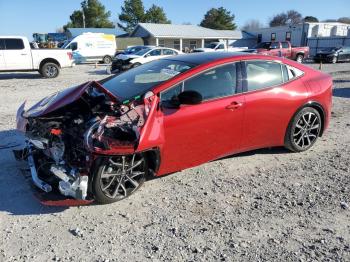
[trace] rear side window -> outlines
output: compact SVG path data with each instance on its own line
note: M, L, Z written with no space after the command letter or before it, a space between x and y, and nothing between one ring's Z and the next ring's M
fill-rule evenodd
M19 50L24 49L24 47L23 40L21 39L4 39L5 41L5 46L7 50Z
M288 73L289 79L287 80L290 80L294 78L296 78L304 74L304 72L294 67L287 65L286 66Z
M169 49L163 49L163 55L175 55L176 54L173 50Z
M264 88L275 86L283 83L281 64L279 63L267 61L245 61L246 66L247 80L247 87L248 91L252 91L257 90Z
M289 46L288 42L282 42L282 48L289 48Z

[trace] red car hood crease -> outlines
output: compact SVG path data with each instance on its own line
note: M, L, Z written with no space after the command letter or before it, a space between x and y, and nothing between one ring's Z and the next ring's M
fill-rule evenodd
M114 102L117 102L121 100L102 86L99 82L95 81L90 81L85 83L84 83L74 88L73 88L69 91L63 96L59 98L56 97L52 99L54 100L48 102L49 105L42 110L39 110L31 114L30 111L39 108L41 100L33 106L26 111L28 112L30 117L36 117L45 116L45 115L63 107L72 103L79 99L86 90L88 88L93 84L101 91L108 95Z

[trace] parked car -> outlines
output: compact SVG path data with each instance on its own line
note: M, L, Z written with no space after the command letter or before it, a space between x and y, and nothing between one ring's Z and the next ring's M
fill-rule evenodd
M326 48L318 52L317 53L314 58L314 61L318 63L322 61L323 62L327 62L334 63L341 62L350 61L350 46L344 46L342 47L334 47Z
M157 60L100 81L88 82L47 97L26 111L24 103L19 109L17 115L17 128L26 133L27 145L23 151L14 151L17 159L28 159L34 183L44 191L59 191L63 195L78 199L95 200L100 203L109 203L124 199L141 187L147 177L165 175L233 154L265 147L284 146L294 152L305 151L312 147L328 126L331 114L332 94L332 76L290 60L268 56L237 53L218 52L181 55Z
M139 66L148 62L160 59L169 56L178 55L181 51L174 49L162 47L147 47L135 53L129 54L120 54L116 56L112 63L110 72L118 72L130 69L131 68Z
M245 50L249 49L246 47L237 47L227 46L225 42L212 42L208 44L203 48L197 48L192 51L195 52L207 52L224 51L228 51L233 52Z
M292 47L291 43L287 41L283 42L262 42L252 49L249 49L243 52L256 53L266 55L276 56L283 57L302 63L304 59L308 57L309 55L309 47L305 46L306 47Z
M144 49L156 47L154 46L143 45L140 45L136 46L131 46L122 51L120 51L115 54L115 58L114 60L118 58L117 56L120 55L124 55L133 54L138 52Z
M0 36L0 72L27 71L38 71L43 76L47 78L53 78L59 76L60 69L74 66L74 61L72 57L72 50L48 49L32 49L27 37L17 36Z
M84 33L78 36L77 36L63 46L61 48L68 49L73 49L73 55L74 59L77 63L96 62L102 62L106 64L110 64L115 54L117 48L115 38L115 36L101 33Z

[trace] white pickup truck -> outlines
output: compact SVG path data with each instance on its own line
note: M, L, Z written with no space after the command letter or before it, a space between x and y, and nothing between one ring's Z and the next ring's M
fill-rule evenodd
M208 44L203 48L198 48L193 51L194 52L207 52L224 51L236 52L241 51L249 48L247 47L237 47L227 46L225 42L212 42Z
M43 77L50 78L54 78L58 76L61 68L71 67L74 66L74 62L71 50L55 49L40 49L32 48L27 38L19 36L0 36L0 72L23 71L38 71Z

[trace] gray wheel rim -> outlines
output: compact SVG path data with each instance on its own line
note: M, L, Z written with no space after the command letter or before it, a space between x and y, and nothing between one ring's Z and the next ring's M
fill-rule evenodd
M336 63L337 62L337 58L335 57L333 57L332 62L332 63Z
M305 149L313 145L319 135L321 129L321 125L319 117L315 114L311 112L308 112L304 114L298 119L293 132L293 140L295 144L299 147L303 149Z
M129 196L140 187L145 180L145 162L143 157L135 154L131 156L122 156L109 159L108 165L105 165L101 173L100 180L100 184L103 194L109 198L120 200Z
M303 59L303 57L299 55L297 58L297 62L301 63Z
M54 66L49 65L48 67L47 65L45 72L48 77L53 77L57 75L57 68Z

